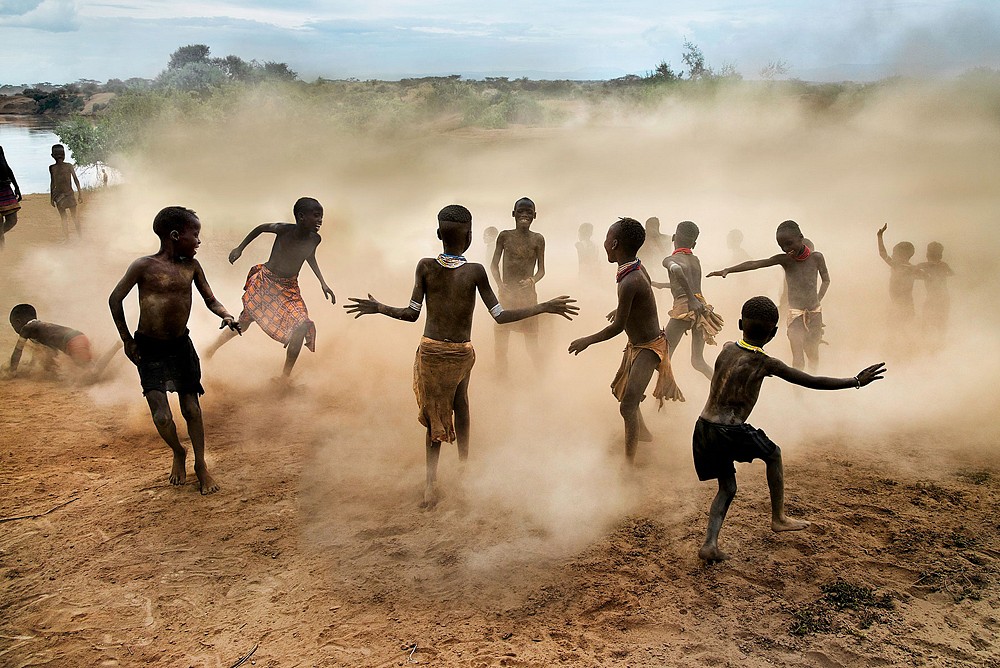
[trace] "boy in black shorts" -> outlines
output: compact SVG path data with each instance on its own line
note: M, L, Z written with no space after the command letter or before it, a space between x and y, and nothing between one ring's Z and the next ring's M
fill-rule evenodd
M771 504L771 527L774 532L805 529L810 523L788 518L784 512L783 468L780 450L762 431L747 424L746 420L756 403L764 377L772 375L806 388L828 390L862 387L882 378L884 363L871 365L852 378L817 377L791 367L763 352L763 348L777 333L778 309L769 298L761 296L748 300L743 306L739 326L743 333L743 340L725 343L716 361L708 400L696 424L693 439L694 463L700 480L718 479L719 490L711 506L707 534L699 555L705 561L721 561L729 557L718 548L718 535L727 512L737 490L734 461L748 462L761 458L766 464Z

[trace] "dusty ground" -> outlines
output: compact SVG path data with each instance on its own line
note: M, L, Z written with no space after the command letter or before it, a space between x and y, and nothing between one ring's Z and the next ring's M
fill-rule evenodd
M240 390L220 384L207 364L205 407L210 463L224 488L212 497L200 497L192 474L184 488L168 486L169 453L154 432L133 377L119 365L120 380L103 394L37 376L0 383L0 664L7 666L232 666L255 647L249 666L549 666L553 665L690 666L1000 666L1000 539L996 511L1000 498L1000 451L996 429L955 433L953 425L904 431L863 448L846 448L846 438L823 438L806 449L785 448L790 512L814 521L805 532L777 535L766 530L767 492L761 465L740 467L740 491L722 535L732 561L705 568L696 557L713 488L694 479L683 437L660 439L669 418L655 415L658 442L642 451L640 472L622 485L629 493L612 520L565 537L560 522L536 521L497 500L508 497L488 484L488 464L515 445L494 441L474 450L465 493L456 484L453 451L441 457L447 496L435 513L418 509L422 462L420 435L409 411L378 426L364 410L364 387L311 392L309 377L290 395L253 385ZM24 224L11 234L1 279L16 299L28 292L24 274L11 275L23 248L51 243L58 237L55 213L40 196L26 199ZM586 507L601 489L574 489L576 502ZM617 457L617 424L608 424L606 450ZM473 437L502 427L483 417ZM545 458L544 446L532 442L526 456ZM311 419L283 419L305 406Z

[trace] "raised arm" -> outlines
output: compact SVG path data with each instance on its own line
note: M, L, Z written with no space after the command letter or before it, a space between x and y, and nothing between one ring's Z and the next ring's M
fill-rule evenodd
M198 291L203 298L207 308L222 319L221 329L228 327L234 331L241 334L240 325L235 319L225 308L214 295L208 283L202 267L196 260L192 260L195 264L194 283Z
M769 258L758 260L752 260L744 262L722 270L710 272L707 277L719 276L724 278L730 273L739 273L758 269L778 265L780 265L787 256L784 254L779 254Z
M312 254L307 258L307 262L319 281L325 297L329 298L332 304L336 304L336 298L331 288L326 284L319 267L318 262L315 256L315 248Z
M814 376L801 370L795 369L774 358L769 358L769 373L791 383L811 389L824 390L835 390L853 388L859 389L877 380L882 379L885 372L885 363L881 362L864 369L855 376L850 378L838 378Z
M815 251L812 255L816 257L817 263L817 268L821 281L818 292L818 299L821 303L830 286L830 278L828 269L825 260L825 256Z
M147 258L141 258L134 261L128 268L125 274L115 287L109 297L109 306L113 320L123 343L126 356L134 363L138 365L138 357L135 343L125 317L123 303L125 298L137 284Z
M239 258L246 247L261 234L267 232L276 234L281 223L265 223L254 228L236 248L232 250L229 256L229 260L232 265Z
M409 305L405 307L392 307L381 303L369 293L367 299L355 298L348 298L351 303L343 305L348 314L353 314L355 319L368 314L382 314L402 321L414 322L418 319L426 291L425 268L422 260L417 266L415 273L414 284Z
M482 301L498 324L506 324L544 313L551 313L563 316L569 320L579 312L579 308L573 304L577 301L565 295L532 306L518 309L504 310L500 305L484 269L476 278L476 287Z
M884 224L877 232L877 240L879 255L890 267L895 266L885 247L883 236L887 228L887 224Z

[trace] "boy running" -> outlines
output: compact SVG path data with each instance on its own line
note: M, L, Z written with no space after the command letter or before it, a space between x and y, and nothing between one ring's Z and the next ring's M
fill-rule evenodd
M230 264L239 259L244 249L262 233L274 233L275 238L268 262L251 267L245 284L243 299L244 308L239 318L239 332L245 332L254 321L273 339L284 344L287 350L282 377L288 379L304 342L309 350L315 352L316 327L309 315L299 287L298 276L303 262L307 262L319 281L325 297L335 304L336 296L324 280L314 253L321 241L318 231L323 223L323 207L314 198L302 197L292 207L296 223L265 223L254 228L237 248L232 250L229 256ZM224 332L206 354L210 359L219 348L235 336L234 332Z
M570 319L579 311L568 295L520 309L504 310L491 288L485 268L481 264L467 262L463 255L472 242L472 215L465 207L450 204L438 213L438 236L443 244L443 253L434 258L424 258L417 263L415 281L409 306L400 308L383 305L369 294L367 299L351 298L345 309L356 317L377 313L408 322L416 322L425 299L428 310L423 336L417 350L414 368L414 389L419 411L418 420L426 429L426 480L424 506L433 507L438 499L436 480L441 441L457 442L460 461L467 461L469 447L470 417L468 390L475 354L470 340L476 292L498 324L514 322L543 313L554 313Z
M52 148L51 156L55 160L55 164L49 166L50 176L50 202L52 206L56 207L61 218L65 240L69 241L69 228L67 222L67 214L71 215L75 225L78 236L82 236L79 218L77 211L77 205L83 203L82 190L73 164L65 162L65 147L61 144L55 144ZM74 194L73 187L74 183L76 187L76 194Z
M208 471L204 456L204 429L198 395L203 394L200 363L187 329L192 302L192 284L197 288L207 307L223 320L220 328L227 327L238 333L240 326L213 294L201 266L193 257L200 243L201 222L193 211L179 206L163 208L153 220L153 230L160 239L160 250L155 254L134 260L109 297L109 306L128 358L137 366L143 391L159 434L173 451L173 461L169 482L173 485L183 485L186 480L186 451L179 441L166 393L172 391L178 393L181 412L186 420L195 458L194 468L203 495L215 492L220 488ZM139 299L139 322L133 338L125 317L123 301L136 285Z
M718 479L719 490L711 506L706 537L698 556L707 561L722 561L729 556L718 548L718 534L737 489L734 461L747 462L761 458L766 464L766 472L771 502L771 529L776 532L805 529L810 523L787 518L784 511L783 469L780 449L762 431L747 424L746 420L756 404L763 380L770 375L804 387L823 390L860 388L882 378L884 363L872 365L851 378L818 377L790 367L765 353L762 347L777 334L778 309L768 297L751 298L743 305L739 325L744 337L738 342L725 344L716 361L708 400L696 424L693 437L693 451L695 467L700 480Z

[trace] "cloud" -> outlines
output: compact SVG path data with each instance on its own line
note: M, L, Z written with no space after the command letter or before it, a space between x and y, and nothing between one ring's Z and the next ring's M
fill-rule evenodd
M80 23L75 0L43 0L39 2L32 0L4 0L0 6L0 27L23 28L51 32L70 32L75 31L79 28Z

